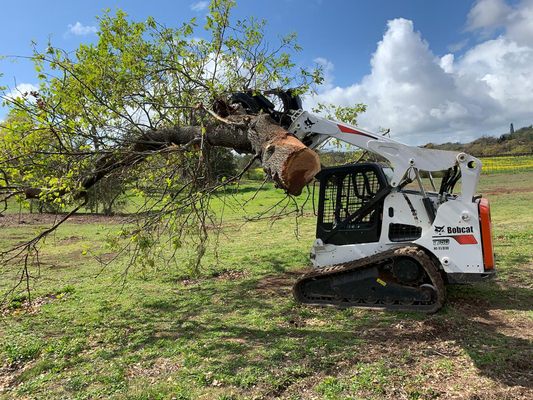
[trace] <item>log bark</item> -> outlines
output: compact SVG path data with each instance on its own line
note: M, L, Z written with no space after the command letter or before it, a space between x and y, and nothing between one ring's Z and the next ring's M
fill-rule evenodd
M227 122L216 121L205 127L205 134L203 138L210 146L219 146L233 149L240 153L250 153L258 156L267 175L275 182L277 187L281 188L293 195L299 195L305 186L320 170L320 161L318 155L276 123L266 114L258 115L235 115L227 117ZM183 146L193 143L202 142L202 126L177 126L171 128L149 131L134 139L131 144L112 153L104 155L97 160L93 172L81 181L82 191L90 188L107 175L116 170L137 164L154 152L163 150L171 146ZM27 198L39 198L43 190L36 188L26 188L24 192Z

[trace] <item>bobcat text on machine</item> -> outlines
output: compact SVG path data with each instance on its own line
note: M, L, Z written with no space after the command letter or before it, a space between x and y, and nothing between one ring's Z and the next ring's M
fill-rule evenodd
M283 104L282 111L275 110L274 104L261 94L239 93L234 95L233 101L244 106L247 112L267 112L291 133L311 148L315 148L331 137L379 155L388 161L389 165L377 163L358 163L324 169L315 177L320 182L316 239L311 250L311 260L315 269L298 280L293 288L295 299L304 304L367 307L379 309L436 312L445 301L445 284L474 282L495 275L489 202L475 193L482 167L480 160L462 152L444 151L408 146L386 137L347 124L326 119L302 110L300 99L288 91L266 93L280 98ZM431 173L437 172L442 176L438 191ZM428 177L432 190L424 189L421 174ZM459 193L452 193L460 178L461 182Z

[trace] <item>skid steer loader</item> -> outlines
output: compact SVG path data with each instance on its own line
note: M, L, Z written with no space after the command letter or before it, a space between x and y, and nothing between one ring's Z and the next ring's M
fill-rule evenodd
M409 146L375 133L353 126L314 115L303 110L300 98L289 91L273 91L262 94L235 93L231 102L240 104L249 113L267 112L281 125L310 148L316 148L329 138L334 138L380 156L389 163L358 163L322 169L316 177L319 183L318 210L316 237L310 255L314 270L301 277L292 288L296 301L306 304L345 307L362 307L391 310L436 312L445 302L445 284L468 283L491 278L495 274L489 201L476 193L482 165L479 159L462 152L436 150ZM428 177L430 191L424 186L422 176ZM436 185L435 174L441 175L440 184ZM280 105L276 106L267 96L274 97ZM453 192L460 179L461 184L458 193Z

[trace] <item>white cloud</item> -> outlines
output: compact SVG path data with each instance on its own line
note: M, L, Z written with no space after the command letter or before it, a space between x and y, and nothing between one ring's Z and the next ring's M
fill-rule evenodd
M345 87L336 86L331 79L319 89L318 95L305 99L306 109L310 109L318 102L327 102L343 105L348 105L362 102L368 105L367 112L359 118L360 125L370 129L391 128L392 136L407 143L422 144L427 142L466 141L484 134L503 134L512 121L516 127L533 124L533 40L526 44L521 41L530 33L524 26L514 35L509 27L504 35L480 43L470 48L460 57L448 54L439 57L432 52L429 45L415 29L411 21L399 18L388 22L388 28L371 59L371 72L360 81ZM512 11L525 20L533 0L527 0ZM321 60L321 65L327 65L330 72L334 66L327 60Z
M469 13L468 16L467 28L470 30L481 29L490 29L503 25L508 16L511 9L505 2L504 0L478 0Z
M447 47L448 51L453 52L457 52L461 50L466 47L468 43L468 39L465 39L458 42L451 44L448 46Z
M467 30L478 30L485 34L489 33L496 28L503 28L506 36L520 44L529 45L533 44L533 0L522 0L513 7L508 5L504 0L478 0L468 15Z
M1 96L9 100L10 99L15 99L19 97L23 97L33 91L38 91L38 87L30 83L21 83L11 90L3 95Z
M190 8L192 11L199 12L207 9L209 5L209 1L197 1L199 2L195 2L190 5Z
M324 80L321 87L324 89L331 89L333 86L334 77L333 74L334 66L332 62L323 57L319 57L312 60L322 69Z
M533 0L523 0L510 14L508 19L509 21L506 27L506 33L509 38L520 44L533 46Z
M439 66L447 73L453 73L454 54L447 54L440 58Z
M80 36L82 36L96 33L99 29L95 26L90 26L84 25L78 21L73 25L71 24L68 25L68 32L75 35Z
M476 80L484 83L486 87L488 96L496 101L501 107L501 112L505 114L515 114L521 109L533 119L533 66L533 47L522 46L505 37L501 36L496 39L484 42L468 51L460 61L458 68L460 72L459 80L463 82L469 80Z

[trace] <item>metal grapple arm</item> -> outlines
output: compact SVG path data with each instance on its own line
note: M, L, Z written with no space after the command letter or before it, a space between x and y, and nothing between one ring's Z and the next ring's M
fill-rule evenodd
M327 119L302 110L292 111L292 122L288 130L310 148L315 148L329 138L334 138L382 156L390 162L394 172L390 183L392 187L397 187L402 181L407 172L413 169L430 172L443 171L458 166L461 172L462 182L461 196L467 199L475 195L481 169L481 162L477 158L462 152L458 152L429 149L406 145L384 136L347 124Z

